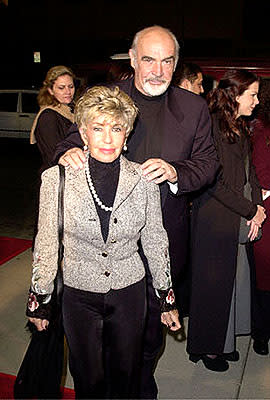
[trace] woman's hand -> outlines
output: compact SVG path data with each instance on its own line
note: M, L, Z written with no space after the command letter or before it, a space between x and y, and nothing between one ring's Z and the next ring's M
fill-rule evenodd
M260 227L266 218L265 209L265 208L259 205L257 205L257 211L255 215L252 219L253 222Z
M86 160L86 157L83 150L79 148L76 147L69 150L59 158L59 164L63 165L65 167L69 166L75 170L82 169Z
M29 321L35 325L38 331L46 330L49 324L49 321L45 319L36 318L28 317Z
M168 312L163 312L161 315L161 322L169 328L170 330L175 331L176 331L181 328L181 325L179 321L179 317L177 309L175 309Z
M259 230L259 226L252 220L248 221L247 220L247 225L250 226L250 231L249 229L248 237L250 240L251 241L255 240L258 235Z

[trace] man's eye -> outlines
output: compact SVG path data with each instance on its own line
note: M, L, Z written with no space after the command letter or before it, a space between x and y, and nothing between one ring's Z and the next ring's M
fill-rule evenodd
M115 132L121 132L122 130L122 128L120 127L114 127L113 130Z
M102 131L102 128L98 127L94 127L93 129L95 132L99 132Z
M151 58L143 57L142 61L147 62L149 63L153 61Z

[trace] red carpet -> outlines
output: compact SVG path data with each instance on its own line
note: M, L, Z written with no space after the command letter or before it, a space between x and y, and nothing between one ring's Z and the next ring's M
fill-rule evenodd
M13 399L13 388L14 382L16 377L15 376L2 373L0 373L0 399ZM75 394L74 390L66 388L63 388L62 397L62 399L68 399L72 400L75 399Z
M30 240L20 239L5 237L0 237L0 265L3 264L12 258L16 256L22 252L26 250L32 246L32 241Z

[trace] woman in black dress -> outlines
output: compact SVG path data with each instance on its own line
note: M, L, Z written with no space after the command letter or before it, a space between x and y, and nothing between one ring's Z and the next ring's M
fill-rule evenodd
M258 78L253 73L243 70L230 70L220 81L218 87L208 95L208 101L213 123L213 135L221 166L215 183L193 201L192 221L192 267L191 300L187 348L191 361L196 362L202 360L206 368L216 371L226 371L229 367L228 361L236 361L240 358L235 346L236 335L243 334L250 334L250 275L246 244L239 244L240 226L240 218L244 218L243 223L249 227L249 240L253 241L257 236L261 225L266 217L262 203L261 194L255 171L250 162L250 145L248 124L245 117L250 116L258 102L257 96L259 87ZM251 191L248 197L247 188Z

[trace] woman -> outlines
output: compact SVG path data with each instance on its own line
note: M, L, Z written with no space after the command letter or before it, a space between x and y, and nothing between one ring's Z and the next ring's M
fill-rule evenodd
M76 105L75 118L83 141L88 151L84 170L66 169L66 178L64 204L64 268L63 321L70 353L70 368L77 398L138 398L138 382L145 314L145 269L138 252L138 240L141 241L153 278L153 284L161 301L161 321L173 330L180 328L170 278L167 235L163 227L158 186L153 183L147 183L138 164L129 161L121 155L138 110L131 99L117 88L93 87L82 96ZM56 271L57 249L57 195L59 176L58 166L43 172L41 189L39 227L34 252L32 289L41 305L33 313L30 301L27 314L39 330L45 329L49 319L44 313Z
M48 72L38 95L38 103L40 107L40 110L36 117L31 130L30 137L30 143L33 144L37 143L42 159L41 173L46 169L54 165L53 160L56 145L67 136L68 129L74 121L74 115L72 111L72 103L75 91L74 80L74 74L69 68L60 65L52 67Z
M269 249L270 237L270 221L268 217L265 222L262 229L263 234L261 239L254 243L254 255L256 275L256 289L254 301L254 323L252 335L254 340L253 347L256 353L262 355L267 355L269 351L268 343L270 338L270 253ZM263 80L260 87L260 103L257 114L257 117L253 124L253 161L260 184L262 188L262 192L266 214L270 215L270 81Z
M259 86L258 79L253 73L243 70L231 70L221 79L217 88L208 95L209 108L212 115L213 129L213 135L221 166L215 183L194 200L192 216L192 267L191 300L187 348L191 361L198 362L201 358L206 368L216 371L226 371L229 367L228 361L237 361L240 357L235 348L235 336L239 334L250 334L250 329L250 275L245 245L239 244L240 226L240 217L244 217L245 224L249 226L249 238L251 242L257 237L259 229L265 217L264 209L261 205L261 196L254 169L250 163L249 130L245 117L251 115L253 110L258 103L257 95ZM244 191L251 185L252 195L250 199L245 197Z

